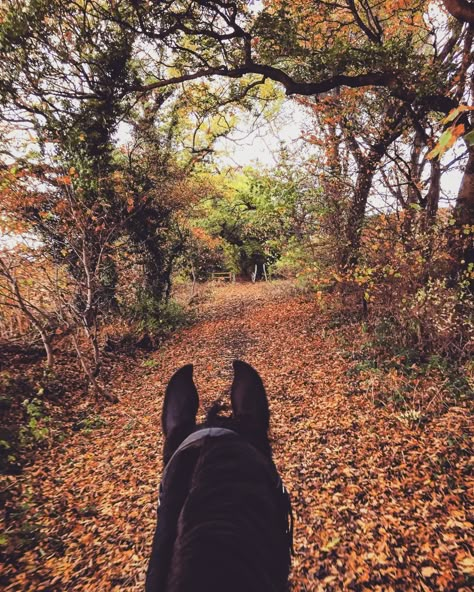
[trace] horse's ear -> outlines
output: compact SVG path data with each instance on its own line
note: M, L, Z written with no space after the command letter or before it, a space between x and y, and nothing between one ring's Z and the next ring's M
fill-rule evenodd
M164 434L167 437L177 428L192 430L195 426L196 416L198 410L199 402L197 390L193 380L193 364L185 365L175 373L170 380L166 390L162 415L162 425Z
M231 390L231 396L232 408L234 417L240 421L250 429L267 432L269 425L269 411L267 397L262 380L256 370L252 366L242 361L236 360L233 362L234 374L234 378Z

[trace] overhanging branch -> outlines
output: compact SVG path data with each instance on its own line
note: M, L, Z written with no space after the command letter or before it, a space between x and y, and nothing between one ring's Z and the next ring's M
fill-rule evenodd
M431 110L446 113L455 106L453 100L448 97L431 95L417 99L415 94L405 88L396 72L392 71L373 72L351 76L343 74L332 76L320 81L304 82L297 81L281 69L268 65L251 62L239 67L232 68L220 67L199 69L192 73L184 74L157 81L146 85L137 85L127 89L131 91L148 92L152 90L201 78L216 76L231 78L238 78L251 74L259 74L265 78L270 79L283 85L287 95L313 96L325 93L343 86L354 88L369 87L383 87L388 89L392 96L404 102L409 103L416 101L424 104Z
M157 81L149 84L131 87L130 90L146 92L159 88L205 77L218 76L233 78L238 78L250 74L258 74L282 84L288 96L297 94L307 96L321 94L341 86L356 88L367 86L392 87L398 87L396 76L394 72L376 72L352 76L340 74L317 82L300 82L296 81L282 70L268 65L251 63L244 66L233 68L218 67L214 68L204 68L188 74L184 74Z

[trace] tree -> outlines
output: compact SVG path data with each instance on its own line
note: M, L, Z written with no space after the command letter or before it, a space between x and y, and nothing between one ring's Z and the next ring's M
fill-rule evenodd
M27 320L41 339L46 355L46 364L50 369L53 365L54 357L52 345L52 336L55 325L53 312L44 301L45 286L37 283L35 268L38 258L38 254L16 248L0 252L0 297L2 301L2 306L20 312Z
M102 22L107 27L118 27L123 35L135 39L134 51L140 62L133 79L123 89L124 93L145 93L174 84L204 77L218 76L233 79L248 76L250 87L268 78L282 84L288 95L315 96L340 87L383 87L393 97L404 104L416 127L420 112L440 111L446 113L457 105L459 98L452 89L461 87L465 78L460 69L459 45L469 37L466 27L453 27L451 37L439 39L439 16L430 17L427 0L401 5L395 11L391 2L361 4L348 0L340 3L278 0L267 1L262 9L254 9L247 2L163 2L151 4L131 3L125 0L110 6L91 1L86 8L87 21L93 31ZM66 3L56 0L50 13L62 25L73 9ZM79 101L95 95L94 89L74 94ZM44 29L44 22L36 20L38 30ZM470 55L466 45L463 56Z
M195 205L192 214L191 223L194 233L204 242L223 253L224 267L249 278L257 265L259 275L265 263L267 269L278 272L284 268L292 267L291 272L297 271L297 265L292 266L291 259L300 266L304 262L316 257L313 240L319 232L322 206L320 189L312 172L307 170L307 162L282 150L276 170L255 170L248 167L241 173L233 175L229 172L215 180L215 191Z
M330 141L326 154L332 168L341 169L337 163L340 143L344 143L352 156L352 161L355 165L355 182L351 190L350 198L347 198L347 187L339 196L339 201L346 200L344 212L339 221L342 228L337 257L339 266L343 269L353 267L357 264L361 236L368 199L374 176L389 147L396 138L400 136L407 125L407 108L397 100L391 99L387 93L371 91L346 91L333 92L320 101L303 101L315 117L315 130L311 130L310 141L320 144ZM322 127L328 128L327 140L322 141L316 137ZM332 178L334 171L329 170ZM341 233L341 228L336 232Z
M88 282L82 262L85 251L92 267L101 269L92 304L88 306L89 294L77 294L78 303L91 319L98 307L106 309L113 305L116 276L110 250L127 210L114 189L113 136L121 119L128 108L128 103L123 98L125 86L129 85L134 75L130 60L133 38L111 23L97 29L90 23L86 7L69 7L67 18L50 19L47 4L38 2L16 11L22 3L12 2L4 7L0 51L9 58L0 91L3 97L2 120L11 125L21 125L27 135L26 154L7 158L6 165L23 171L29 176L31 188L23 187L37 198L30 199L26 208L20 203L10 210L24 217L41 237L59 264L65 262L80 286ZM53 4L52 9L63 10L60 2ZM32 154L32 143L38 149Z
M474 24L474 5L471 1L467 0L443 0L444 5L450 14L459 20L467 23Z

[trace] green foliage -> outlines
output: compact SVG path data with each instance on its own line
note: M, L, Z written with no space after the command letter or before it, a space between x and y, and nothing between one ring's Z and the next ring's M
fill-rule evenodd
M222 255L220 267L249 277L257 264L261 270L263 263L272 273L294 276L310 258L312 236L316 232L321 211L321 192L314 177L305 170L305 163L293 161L287 153L282 152L279 167L271 171L257 171L247 167L241 175L222 178L219 192L199 203L193 210L193 224L207 235L208 243L214 240Z
M22 493L23 502L19 503L14 503L10 505L8 515L8 522L15 526L2 533L0 541L0 557L3 553L7 554L11 557L15 557L37 546L44 536L41 527L41 510L34 510L33 496L28 487Z
M20 443L23 447L31 447L43 441L49 436L50 432L48 425L50 421L50 417L45 414L44 409L44 404L40 399L36 398L23 400L23 405L26 417L26 422L20 429L19 435Z
M465 123L458 123L464 113L474 110L474 107L463 105L461 105L456 108L452 109L446 117L442 119L441 123L446 125L451 124L440 136L436 145L428 154L426 158L431 159L439 158L456 143L457 139L465 132ZM471 145L474 143L474 130L472 130L464 136L464 141Z
M107 421L99 415L93 414L79 421L77 425L78 428L84 431L84 433L90 433L92 430L99 429L107 425Z
M186 325L191 321L191 313L174 301L165 302L157 301L150 296L142 295L133 310L133 316L137 321L139 331L150 335L155 339L159 341L177 329Z
M142 362L141 366L145 368L154 368L159 363L155 360L153 359L149 359Z

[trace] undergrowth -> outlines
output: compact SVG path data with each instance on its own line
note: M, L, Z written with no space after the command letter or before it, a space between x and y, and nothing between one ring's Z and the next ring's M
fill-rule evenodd
M136 326L139 333L145 333L150 335L157 344L174 331L192 322L193 316L190 310L185 308L180 304L172 300L165 303L155 300L151 297L141 297L131 312L131 318L136 320Z
M468 405L474 398L474 364L469 360L454 360L450 355L424 352L414 347L405 347L395 340L389 337L394 334L368 331L366 323L360 323L351 329L359 334L356 339L346 340L346 356L350 363L346 374L351 379L352 393L364 393L370 397L375 407L392 406L401 422L410 425L423 425L431 416L440 414L452 407ZM354 342L360 346L354 347ZM348 348L350 342L352 350Z

